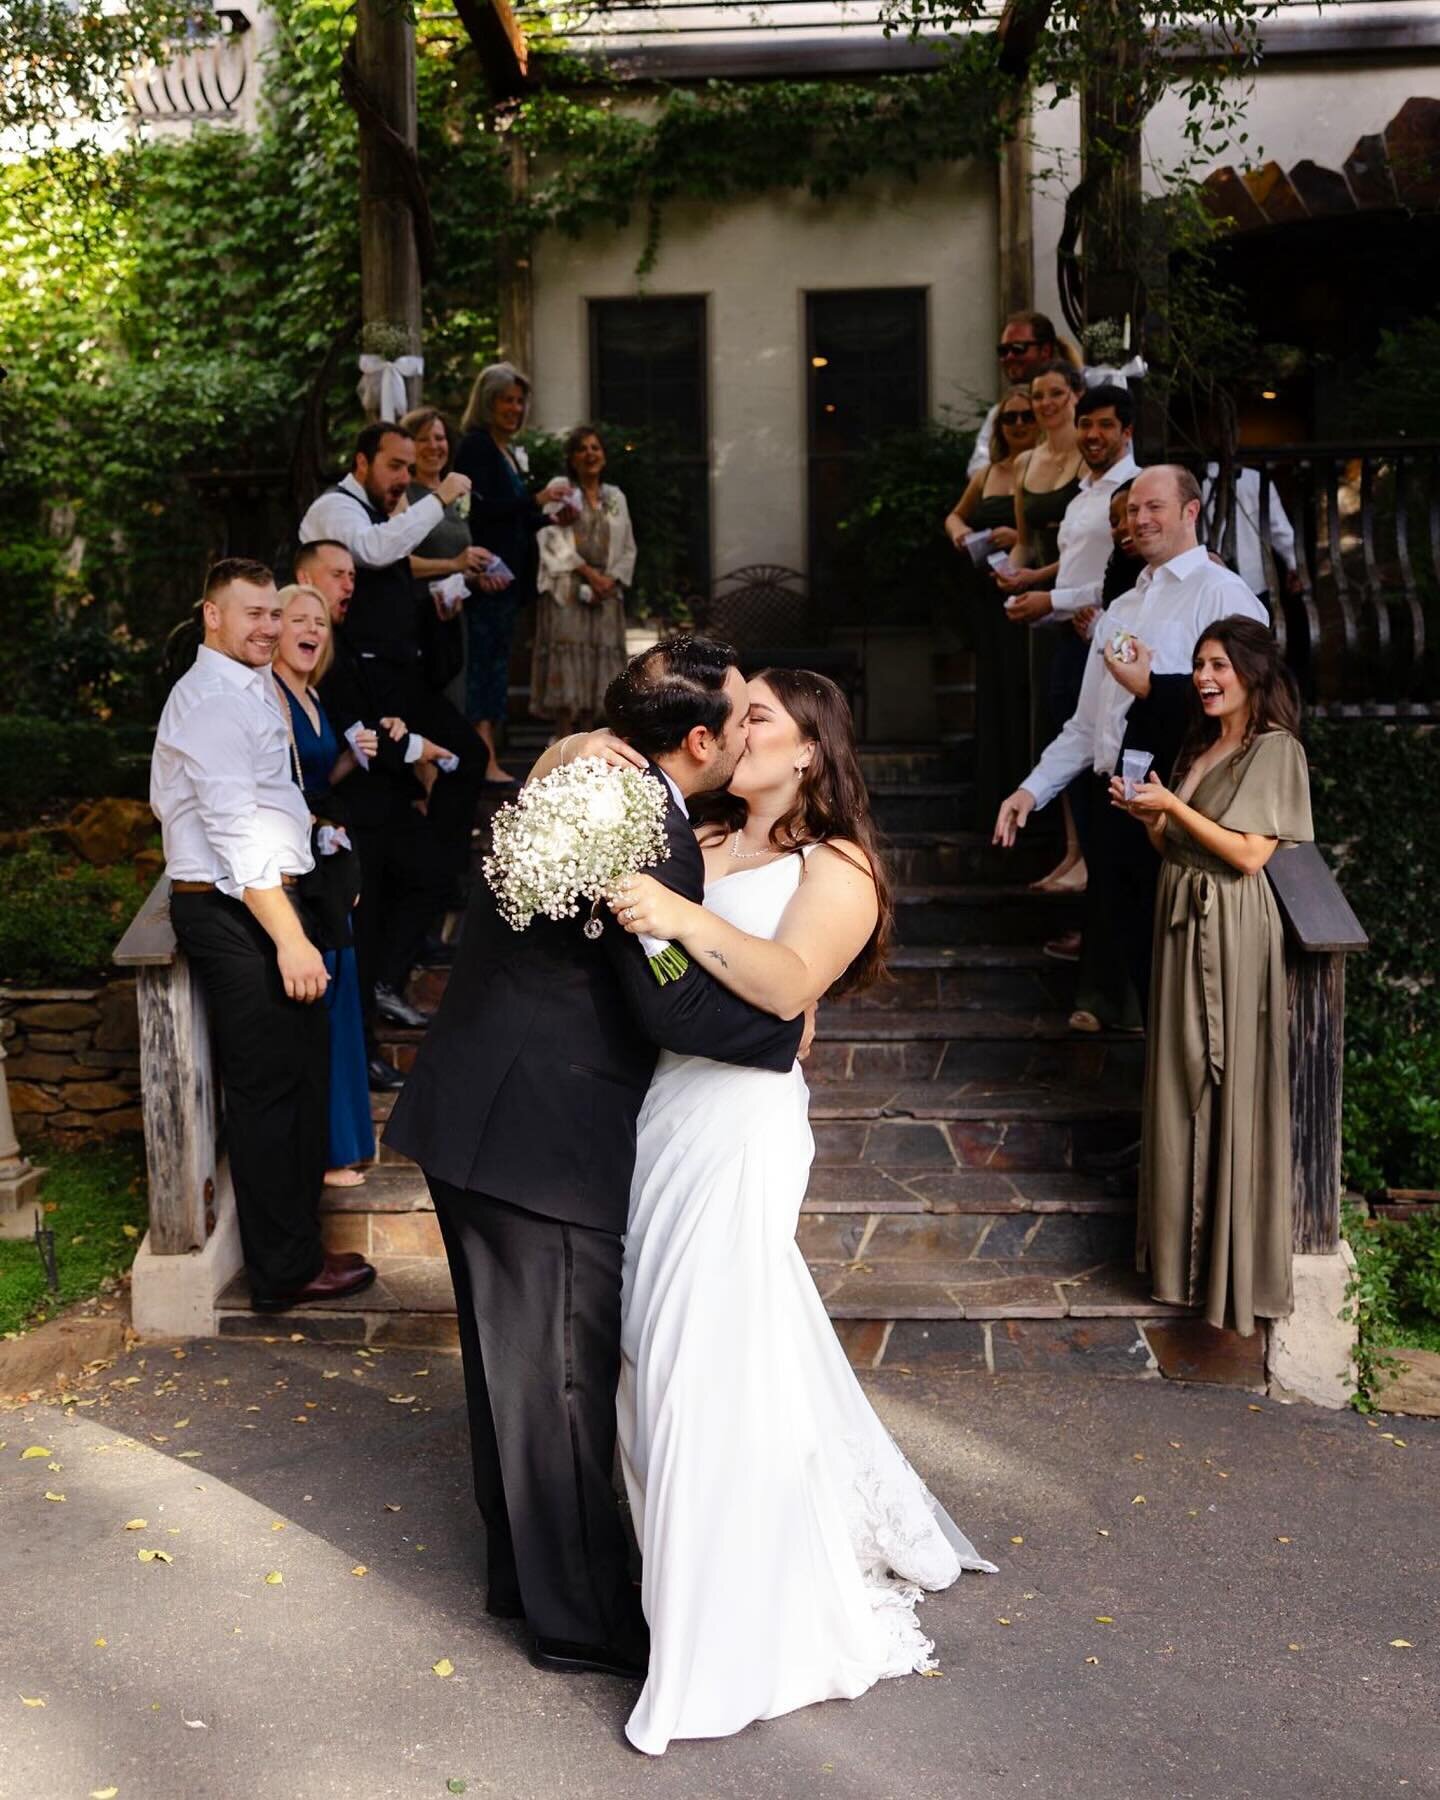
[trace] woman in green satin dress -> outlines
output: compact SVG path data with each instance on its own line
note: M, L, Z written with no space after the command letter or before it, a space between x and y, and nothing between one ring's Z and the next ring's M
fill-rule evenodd
M1313 837L1306 759L1300 742L1297 692L1267 626L1232 616L1206 629L1194 652L1195 717L1168 790L1153 773L1128 802L1118 780L1111 797L1144 824L1164 862L1157 898L1143 1121L1136 1266L1149 1270L1156 1300L1203 1307L1207 1322L1251 1335L1257 1318L1285 1317L1293 1310L1289 1026L1283 929L1275 897L1262 872L1273 854Z
M971 610L975 662L976 786L977 828L989 832L999 805L1030 768L1028 655L1025 636L1004 619L1002 603L987 562L972 562L970 540L980 533L990 533L986 554L1012 551L1018 540L1015 510L1015 466L1018 457L1035 446L1037 426L1028 386L1013 386L1001 401L989 443L990 463L972 479L943 524L954 549L961 552L961 587Z

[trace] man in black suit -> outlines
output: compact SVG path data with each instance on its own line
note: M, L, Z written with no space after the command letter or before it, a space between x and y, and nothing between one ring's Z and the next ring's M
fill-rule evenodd
M366 1043L369 1085L374 1090L398 1091L405 1078L379 1056L375 1032L377 1016L414 1029L428 1024L430 1015L408 1004L403 992L428 932L444 910L453 885L452 851L432 818L416 809L426 791L415 772L427 764L443 767L449 746L437 745L388 712L393 699L375 672L383 666L359 655L344 628L356 577L352 554L338 541L321 540L301 546L294 559L295 580L314 587L327 602L333 630L333 658L319 685L320 698L338 736L346 740L358 725L375 736L376 751L331 790L335 819L347 827L361 864L361 895L353 925ZM440 774L431 793L450 778Z
M783 1021L748 1006L693 964L679 980L659 985L637 940L608 923L598 942L584 937L581 920L535 920L518 934L501 919L488 888L477 886L447 993L387 1128L386 1142L422 1165L429 1183L454 1278L466 1377L477 1500L487 1525L490 1612L528 1620L540 1666L644 1675L647 1640L612 1479L620 1350L621 1266L639 1112L658 1048L779 1071L791 1068L801 1044L803 1020ZM611 725L668 785L668 859L651 872L697 902L703 896L703 862L683 800L724 785L746 744L748 694L731 649L687 637L644 651L612 684L605 700Z

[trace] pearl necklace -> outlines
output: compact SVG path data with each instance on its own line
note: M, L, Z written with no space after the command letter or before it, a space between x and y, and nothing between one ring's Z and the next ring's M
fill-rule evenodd
M728 853L730 859L738 861L753 860L773 853L773 847L768 843L759 850L742 851L737 847L743 840L743 834L738 831L732 837Z

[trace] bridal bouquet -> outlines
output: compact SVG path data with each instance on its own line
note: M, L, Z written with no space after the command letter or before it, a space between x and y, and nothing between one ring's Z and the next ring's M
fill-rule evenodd
M615 768L600 758L578 758L523 788L517 800L503 807L494 819L492 849L482 867L501 914L516 932L524 929L537 914L556 920L577 916L582 900L591 901L591 915L583 928L587 937L598 938L603 930L597 907L622 879L669 856L664 824L668 801L661 783L633 768ZM650 966L661 984L682 974L689 963L673 944L660 944L649 955Z

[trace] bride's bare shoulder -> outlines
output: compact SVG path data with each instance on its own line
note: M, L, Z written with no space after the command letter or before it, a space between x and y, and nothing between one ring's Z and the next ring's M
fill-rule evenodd
M835 875L843 875L846 869L853 874L862 874L870 879L874 873L872 859L863 846L856 841L838 837L826 839L816 845L807 861L814 872L822 870Z

